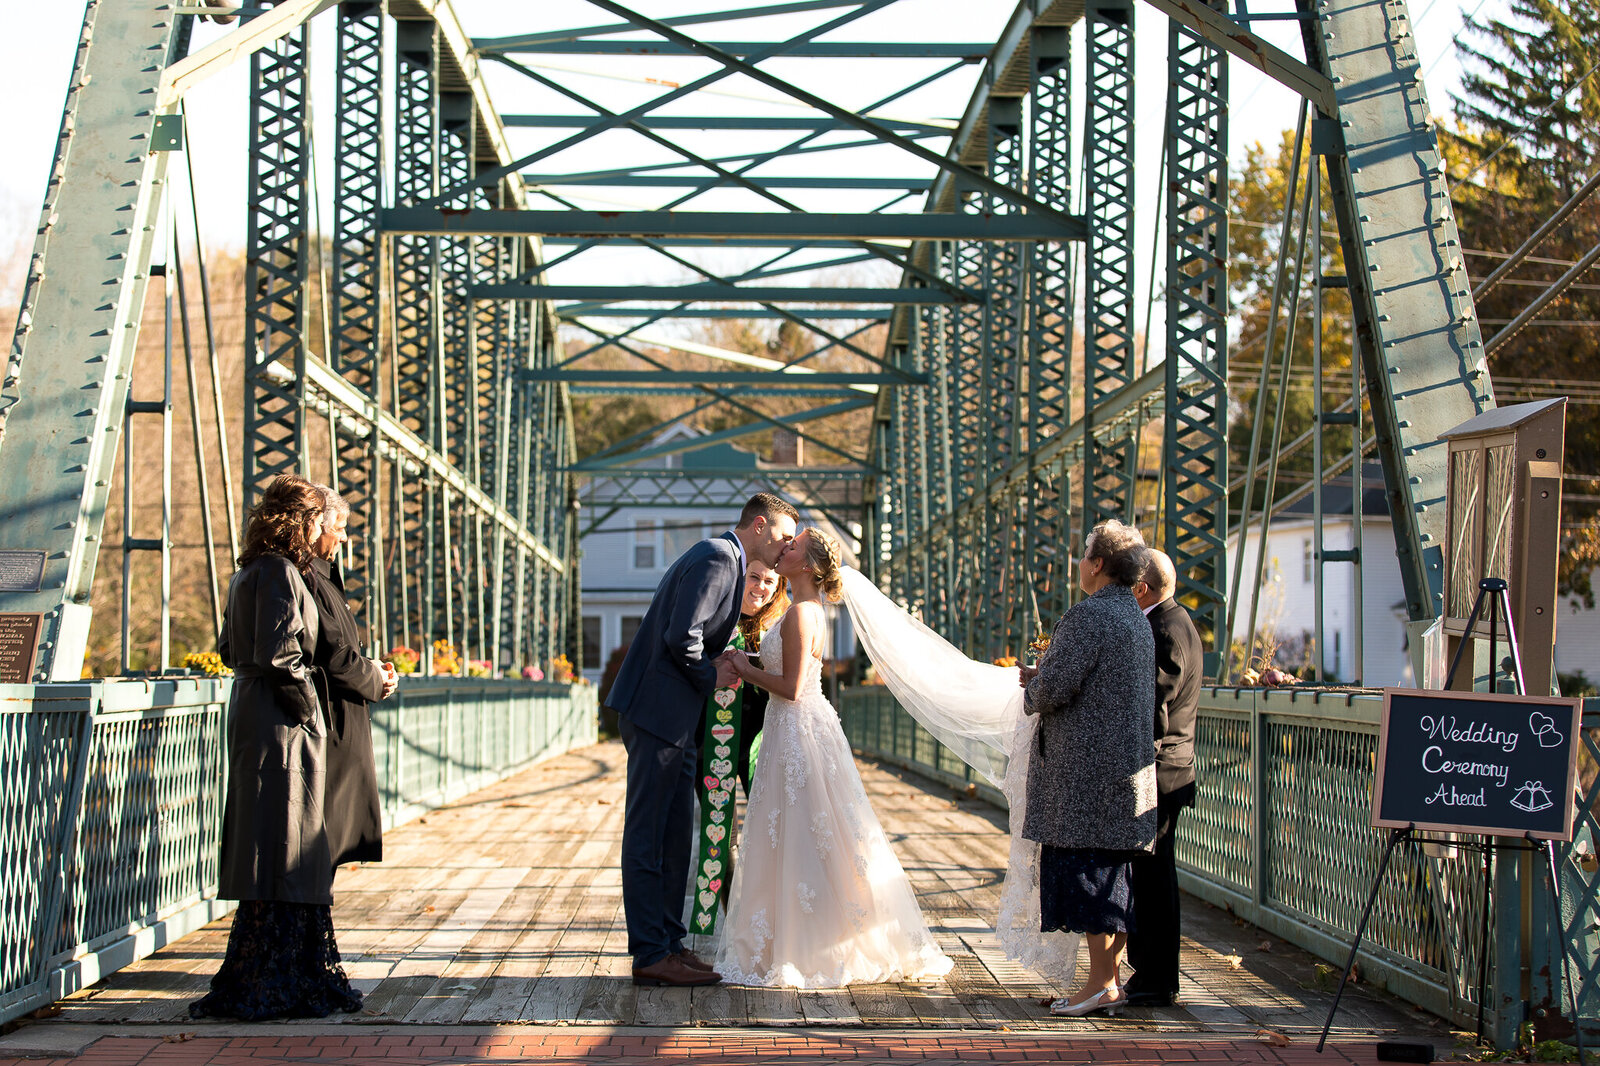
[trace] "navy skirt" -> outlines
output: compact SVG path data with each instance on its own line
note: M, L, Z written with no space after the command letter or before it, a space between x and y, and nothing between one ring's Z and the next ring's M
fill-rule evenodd
M1061 931L1110 935L1134 929L1130 862L1143 852L1114 850L1069 848L1042 845L1040 874L1041 932Z

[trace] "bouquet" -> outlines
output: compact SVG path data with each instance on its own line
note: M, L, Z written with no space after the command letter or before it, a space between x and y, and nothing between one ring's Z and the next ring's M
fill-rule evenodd
M492 662L488 660L468 660L466 664L466 671L468 677L486 678L491 676L493 668Z
M420 661L420 656L418 652L406 646L396 646L389 651L387 659L393 664L396 673L406 675L415 674Z
M185 668L198 671L205 676L210 677L232 676L232 671L223 664L218 653L214 652L192 652L185 655L181 665Z
M551 659L549 674L550 678L556 682L570 684L574 679L574 673L571 661L563 653Z
M461 670L461 660L456 648L452 643L443 639L433 641L433 666L432 673L436 676L450 676L459 674Z
M536 666L530 665L525 665L521 671L521 675L524 679L534 681L539 681L544 679L544 672Z

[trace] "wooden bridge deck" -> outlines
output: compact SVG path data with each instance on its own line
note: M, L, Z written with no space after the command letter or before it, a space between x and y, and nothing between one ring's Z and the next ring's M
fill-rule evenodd
M1262 1028L1303 1039L1319 1030L1331 995L1310 957L1195 900L1186 900L1183 1006L1129 1011L1120 1018L1063 1019L1050 1016L1039 1001L1066 991L1005 960L990 929L1006 847L1004 812L870 762L860 763L867 790L913 882L937 939L957 964L947 979L931 984L868 985L804 992L723 986L705 989L637 989L631 984L621 911L619 868L624 752L618 743L605 743L551 760L388 833L385 862L342 872L336 885L335 923L348 971L367 997L364 1011L315 1023L396 1025L591 1024L616 1027L779 1026L1044 1030L1085 1033L1213 1033L1254 1038ZM189 1023L185 1005L202 994L222 955L229 928L223 919L66 1000L46 1025L182 1024L203 1030L211 1023ZM1346 1037L1404 1033L1449 1043L1446 1023L1361 986L1351 987L1335 1030Z

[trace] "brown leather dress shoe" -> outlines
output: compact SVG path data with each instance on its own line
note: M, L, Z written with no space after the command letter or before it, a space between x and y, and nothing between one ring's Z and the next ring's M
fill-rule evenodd
M681 961L690 968L703 972L714 972L714 967L700 958L692 950L684 949L676 953L673 957Z
M721 976L714 972L694 969L684 963L679 957L674 955L665 958L649 966L632 968L632 980L635 985L684 987L711 985L721 983Z

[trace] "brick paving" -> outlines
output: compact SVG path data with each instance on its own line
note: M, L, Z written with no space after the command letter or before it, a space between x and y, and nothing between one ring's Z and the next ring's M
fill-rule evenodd
M1374 1040L1332 1040L1323 1055L1316 1054L1314 1039L1274 1047L1263 1037L1224 1039L1202 1036L1142 1037L901 1030L790 1031L737 1029L714 1030L582 1030L569 1027L503 1027L474 1031L457 1028L404 1033L351 1033L348 1029L285 1033L294 1026L274 1026L277 1035L210 1036L175 1030L160 1036L99 1036L75 1055L50 1058L0 1058L0 1066L251 1066L269 1062L315 1062L351 1066L448 1066L526 1061L604 1066L644 1061L702 1066L751 1066L781 1058L792 1066L832 1063L938 1066L977 1062L1115 1063L1132 1065L1164 1063L1365 1064L1378 1062Z

